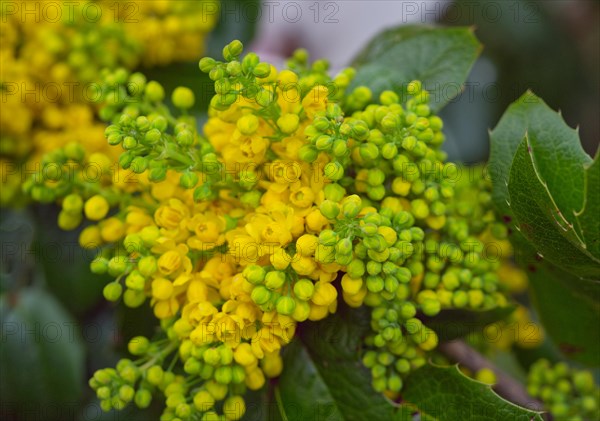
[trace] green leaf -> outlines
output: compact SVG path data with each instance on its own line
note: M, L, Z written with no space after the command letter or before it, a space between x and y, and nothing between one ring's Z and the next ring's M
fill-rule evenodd
M506 306L484 311L473 311L457 309L444 310L434 317L423 317L424 323L436 332L440 341L448 341L467 336L474 333L482 332L485 327L490 324L506 318L515 310L515 306Z
M590 165L585 167L584 200L583 206L580 211L576 213L577 225L582 236L587 250L596 257L600 258L600 219L599 215L600 211L600 150L599 150L594 161Z
M357 57L351 65L358 70L350 88L363 85L369 87L377 97L382 91L391 89L405 96L407 84L413 80L420 79L431 95L431 105L434 110L439 110L454 96L459 94L471 68L481 51L481 46L474 34L472 28L462 27L447 28L418 25L406 25L386 30L375 37Z
M581 277L596 279L600 278L600 259L596 258L587 251L583 241L571 222L565 218L565 213L558 206L556 201L538 167L537 157L544 155L535 151L535 145L540 144L535 131L527 134L519 146L513 160L508 183L509 205L514 215L516 227L537 251L539 256Z
M600 285L596 282L578 279L574 276L557 268L543 263L531 266L528 276L531 284L531 294L533 302L546 331L559 349L566 357L591 366L600 366L600 344L596 333L600 324Z
M520 407L503 399L494 392L491 387L465 376L456 366L444 367L429 364L418 369L408 377L403 390L403 399L415 405L424 413L438 420L513 420L518 421L543 420L539 412Z
M575 212L580 210L584 201L584 166L592 160L581 147L577 131L569 127L560 116L532 92L528 91L509 107L494 130L490 133L491 149L489 166L493 187L492 195L498 211L505 220L510 221L513 215L509 205L508 181L515 154L525 135L529 135L538 171L544 181L564 219L572 225L575 219ZM517 243L521 240L517 234L515 239Z
M18 405L31 411L35 409L52 407L52 411L44 416L50 417L64 415L80 397L85 386L84 370L85 366L84 351L77 326L60 304L51 295L40 289L34 288L27 288L14 293L8 293L0 297L0 322L2 326L2 344L0 348L0 393L3 403Z
M369 314L365 309L353 310L341 305L337 313L320 322L304 324L299 332L299 337L286 347L284 353L284 370L279 380L275 393L282 419L288 421L314 419L341 420L412 420L411 411L390 401L371 387L371 377L369 371L362 365L359 352L361 340L368 330Z

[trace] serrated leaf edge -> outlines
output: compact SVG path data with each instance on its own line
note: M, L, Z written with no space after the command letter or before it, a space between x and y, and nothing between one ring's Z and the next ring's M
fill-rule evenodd
M473 383L480 384L493 393L496 397L514 407L526 411L531 412L537 415L541 418L541 415L547 411L538 411L520 406L506 399L494 391L492 386L486 383L479 381L464 374L460 369L458 363L450 366L445 366L436 364L430 361L429 363L431 366L443 369L449 369L454 368L459 374L462 377Z
M580 236L574 226L565 219L557 205L552 195L538 169L536 164L532 146L529 137L528 131L526 131L523 141L521 143L525 142L527 147L528 155L538 181L544 189L554 208L552 214L553 217L556 223L563 231L567 232L572 231L575 236L580 243L581 244L575 244L567 238L564 238L578 248L593 261L600 264L600 260L595 257L596 256L591 255L587 249L585 242ZM557 220L555 215L558 215L566 225L566 227L564 226ZM520 228L515 224L515 228L520 232ZM507 202L509 207L511 207L510 203ZM515 155L518 153L518 147ZM541 254L540 257L544 258ZM513 163L514 161L514 155L513 157Z

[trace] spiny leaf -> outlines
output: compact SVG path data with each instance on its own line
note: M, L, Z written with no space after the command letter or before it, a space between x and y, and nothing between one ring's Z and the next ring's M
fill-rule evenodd
M542 421L541 413L523 408L505 400L499 396L487 385L467 377L456 366L444 367L428 364L417 370L408 377L402 395L403 399L412 404L434 419L442 421L447 420L520 420L527 421L531 420Z
M594 161L590 165L585 167L585 193L583 206L580 211L576 213L577 223L585 244L587 251L596 257L600 258L600 167L600 150L599 150Z
M510 207L514 214L516 227L521 233L533 246L541 257L579 276L595 279L600 278L600 261L589 253L577 232L558 207L548 187L547 183L543 180L534 160L534 145L538 144L535 133L528 133L517 149L510 172L508 187Z
M581 147L577 131L569 127L558 113L554 111L532 92L527 92L509 107L494 130L490 134L491 143L490 170L493 186L493 198L500 214L507 219L513 217L508 205L508 179L515 154L525 134L529 134L538 170L545 182L564 218L572 224L575 219L574 212L580 210L583 202L584 186L584 166L592 160Z

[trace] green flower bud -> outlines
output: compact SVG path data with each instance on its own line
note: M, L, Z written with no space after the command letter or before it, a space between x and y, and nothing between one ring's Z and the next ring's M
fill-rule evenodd
M437 315L441 310L441 303L437 300L430 299L426 299L421 305L421 309L425 315L432 317L433 316Z
M92 273L100 275L106 273L108 269L108 260L102 257L96 257L90 264L90 269Z
M155 129L149 129L144 136L144 141L152 145L153 145L159 141L162 135L160 131L161 130Z
M251 299L258 305L263 305L267 303L271 298L272 294L270 290L265 287L266 286L259 285L252 290L251 295Z
M322 231L319 234L319 244L326 246L333 246L337 243L338 239L337 233L331 230L327 229Z
M119 388L119 398L125 402L129 402L133 399L135 394L135 390L129 385L124 385Z
M255 208L259 206L261 201L262 195L259 191L255 190L256 191L252 191L244 193L240 198L240 200L245 206Z
M469 302L469 297L466 291L458 290L453 293L452 301L453 305L457 308L461 308L466 307Z
M286 280L286 274L281 271L271 271L266 274L265 279L265 286L271 290L275 290L281 288L285 284Z
M189 130L186 129L181 131L177 134L175 139L178 144L182 146L191 146L194 142L194 137L193 133Z
M227 366L220 366L222 367L218 367L215 371L215 380L219 383L223 384L227 384L231 383L232 379L232 371L231 367Z
M276 309L279 314L286 315L291 315L294 311L296 304L293 298L285 296L282 296L277 299L276 305Z
M103 292L104 297L109 301L113 301L111 302L117 301L120 297L122 293L122 289L123 289L120 283L116 282L111 282L104 287Z
M266 274L265 269L261 266L254 264L250 264L252 265L247 266L242 273L246 280L251 283L255 285L259 285L264 281Z
M360 155L365 161L369 162L375 160L379 155L379 150L377 146L371 143L365 143L360 145L359 150Z
M299 158L304 161L310 163L316 160L318 156L318 151L314 146L310 145L304 145L299 149L298 154Z
M363 261L362 260L354 259L348 264L347 268L347 272L350 277L355 279L360 278L364 275L365 271L365 265Z
M220 361L221 365L229 365L232 363L233 359L233 351L227 346L222 346L218 349L220 356Z
M329 219L335 219L338 215L340 212L340 208L338 204L331 200L324 200L321 204L319 209L324 216Z
M240 56L243 51L243 45L241 41L237 40L232 40L226 47L229 51L230 54L235 57Z
M352 242L349 238L346 238L342 239L336 243L336 251L341 254L344 255L350 255L352 252Z
M195 101L195 97L193 91L186 87L180 86L175 89L172 94L171 99L175 107L183 109L188 109L193 107Z
M255 76L259 78L265 78L269 76L271 72L271 67L269 63L267 63L263 62L256 65L252 71Z
M194 199L196 202L203 201L208 201L213 199L215 194L214 194L209 183L206 183L202 185L195 188L194 193Z
M367 290L371 292L376 293L381 292L384 288L384 280L379 276L372 276L372 275L367 277L366 282Z
M115 256L108 261L108 272L111 276L115 277L120 276L124 272L125 272L128 266L128 258L125 256Z
M139 156L134 158L131 162L130 167L133 172L137 174L140 174L144 172L148 167L148 161L146 157Z
M242 71L242 67L240 62L236 60L235 60L228 63L227 62L226 71L227 73L232 76L236 76L240 74Z
M187 172L182 173L180 177L180 185L185 188L190 189L195 187L199 180L197 173L189 171L185 171Z
M157 81L151 81L146 84L145 89L145 97L151 102L161 102L164 98L164 88Z
M314 286L313 282L307 279L299 279L294 285L293 290L296 297L301 300L306 301L310 300L314 293Z
M319 150L328 150L332 147L333 143L333 139L331 136L325 135L321 135L316 139L314 143L315 147Z

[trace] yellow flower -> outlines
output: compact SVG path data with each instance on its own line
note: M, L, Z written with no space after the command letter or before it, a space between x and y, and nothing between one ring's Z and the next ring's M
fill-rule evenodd
M156 224L160 227L172 230L179 228L180 225L189 214L188 208L178 199L170 199L166 205L159 207L155 213L154 217Z
M302 100L302 106L306 114L307 118L312 120L317 112L324 111L327 105L327 99L329 92L326 86L318 85L311 89Z

